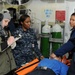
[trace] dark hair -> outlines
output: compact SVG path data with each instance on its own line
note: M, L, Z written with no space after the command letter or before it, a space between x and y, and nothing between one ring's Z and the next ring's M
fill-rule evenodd
M71 14L71 16L75 16L75 12Z
M19 23L23 22L29 17L31 17L29 15L25 14L24 14L20 16Z

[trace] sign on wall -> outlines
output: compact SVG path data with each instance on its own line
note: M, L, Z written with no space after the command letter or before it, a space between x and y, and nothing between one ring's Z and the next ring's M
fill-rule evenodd
M60 10L56 10L55 14L55 18L57 21L61 21L61 22L65 21L65 11L63 10L64 11Z
M43 19L44 20L48 20L50 22L55 22L55 9L53 9L46 7L48 8L42 8L41 12L41 16Z

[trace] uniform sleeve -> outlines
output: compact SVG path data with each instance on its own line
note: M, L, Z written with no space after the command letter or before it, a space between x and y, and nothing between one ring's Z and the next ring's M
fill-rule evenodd
M61 56L72 50L75 46L70 40L69 41L60 47L60 48L53 53L57 56Z
M34 32L34 50L35 52L39 57L42 56L42 55L38 47L37 38Z
M67 42L68 43L63 44L59 49L54 52L55 55L57 56L61 56L70 51L75 47L75 33L74 31L70 38Z

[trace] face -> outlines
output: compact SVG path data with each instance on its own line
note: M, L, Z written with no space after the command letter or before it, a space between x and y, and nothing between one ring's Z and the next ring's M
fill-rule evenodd
M2 27L4 28L6 25L7 27L10 20L8 19L3 19L2 22Z
M70 17L70 25L71 27L75 27L75 16L74 15Z
M23 29L26 30L30 28L31 21L29 16L28 18L27 16L26 20L23 21L25 22L21 22Z

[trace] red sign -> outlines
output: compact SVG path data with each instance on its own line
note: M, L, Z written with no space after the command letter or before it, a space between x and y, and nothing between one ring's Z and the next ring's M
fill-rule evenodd
M55 19L60 21L64 21L65 19L65 11L63 11L59 10L61 11L56 11L56 15Z

